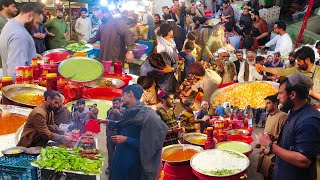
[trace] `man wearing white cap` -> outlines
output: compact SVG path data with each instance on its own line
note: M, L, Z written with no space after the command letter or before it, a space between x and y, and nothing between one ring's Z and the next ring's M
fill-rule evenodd
M222 84L224 84L234 82L237 80L237 75L236 68L235 64L229 61L229 56L230 58L229 52L225 49L227 48L220 48L218 51L218 57L223 68L222 67L220 75L222 78Z

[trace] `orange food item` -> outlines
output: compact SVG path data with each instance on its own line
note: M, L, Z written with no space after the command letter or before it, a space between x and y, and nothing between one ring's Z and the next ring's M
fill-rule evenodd
M26 122L27 117L22 115L18 114L11 113L10 116L6 117L1 117L0 115L0 135L15 133L18 129L20 127Z
M193 144L205 145L206 139L207 138L193 138L188 141Z
M165 161L187 161L191 159L193 155L194 155L198 152L196 150L190 149L186 149L184 152L183 149L177 149L165 155L163 158Z
M43 101L44 103L44 96L42 94L28 93L24 93L17 95L11 98L15 101L26 104L36 106L40 105Z

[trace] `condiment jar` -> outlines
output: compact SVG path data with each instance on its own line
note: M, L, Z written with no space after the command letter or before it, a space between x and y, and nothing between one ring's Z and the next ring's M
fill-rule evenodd
M123 70L125 74L129 74L129 65L130 64L126 63L125 62Z
M23 77L16 77L16 82L14 83L19 84L23 84Z
M13 78L11 77L2 77L2 87L3 87L13 84Z
M114 61L114 73L117 74L122 74L122 63L120 61L116 61L115 63Z
M30 77L24 77L23 80L23 84L30 84Z
M37 66L38 62L38 59L36 58L32 58L32 62L31 65L33 66Z
M39 79L39 85L45 87L46 87L47 77L46 79L46 74L42 74Z
M25 77L33 77L33 68L30 66L25 66L24 70L25 68Z
M25 71L24 66L19 66L15 68L16 70L16 77L24 77L25 73L24 75Z
M215 142L213 138L213 127L207 127L207 140L206 140L204 149L206 150L207 149L214 149L215 147Z
M55 73L50 73L46 75L47 79L46 86L48 91L49 90L55 90L56 92L57 88L57 74Z
M56 68L59 67L55 64L54 60L50 60L50 66L49 73L57 73L58 69Z

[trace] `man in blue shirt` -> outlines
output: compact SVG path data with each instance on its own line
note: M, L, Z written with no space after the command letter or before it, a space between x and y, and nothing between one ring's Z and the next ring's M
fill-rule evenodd
M258 141L262 146L266 147L265 152L268 153L272 153L276 154L276 159L273 179L285 180L283 179L298 180L304 179L313 180L317 179L316 159L320 149L320 112L310 105L308 101L309 92L313 85L312 80L303 73L296 73L286 77L280 84L278 99L284 110L289 110L288 118L280 133L277 143L272 142L269 135L262 132L259 135Z
M225 115L225 109L224 108L220 103L215 111L215 113L222 117Z

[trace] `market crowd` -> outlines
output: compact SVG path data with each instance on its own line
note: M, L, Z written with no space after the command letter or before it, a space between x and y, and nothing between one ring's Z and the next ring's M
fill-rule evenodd
M166 6L162 8L163 14L151 14L144 9L137 14L131 11L113 12L104 7L98 8L90 16L86 8L81 8L81 17L67 17L73 19L73 25L79 41L94 43L100 40L100 61L107 60L132 62L134 42L138 40L154 40L154 49L141 66L137 84L127 86L122 92L122 96L112 100L113 105L106 116L106 120L98 120L107 125L108 170L111 180L126 179L156 179L159 174L162 147L172 144L176 144L183 133L196 132L204 132L209 125L209 116L233 117L249 121L249 127L256 121L256 127L261 120L264 132L259 134L258 143L262 146L261 168L257 168L267 177L271 177L272 171L274 179L316 179L316 161L320 146L320 113L310 104L319 104L320 96L320 72L319 61L320 45L319 40L314 47L304 46L294 51L291 38L286 31L285 21L278 21L272 26L276 37L271 38L267 22L259 15L259 5L253 0L242 7L243 12L238 23L234 17L234 12L229 1L211 4L191 0L190 5L183 1L174 0L172 7ZM29 4L24 5L18 13L14 0L0 0L0 15L0 51L4 76L15 76L16 66L30 65L31 59L41 55L45 50L66 47L68 31L63 9L55 9L56 18L48 18L44 13L44 6ZM97 119L98 108L95 104L90 110L82 99L78 100L71 112L62 106L64 101L56 91L46 91L45 102L33 110L29 116L18 145L27 147L45 146L49 139L65 144L71 143L72 139L59 128L59 124L70 124L70 128L76 128L83 132L89 119ZM232 105L212 107L210 97L218 87L224 85L262 80L280 82L279 94L265 97L266 108L254 110L249 104L244 110ZM206 9L215 9L219 19L218 23L206 16ZM181 103L183 109L176 113L177 101ZM275 166L263 166L269 160ZM278 108L279 103L282 107Z

